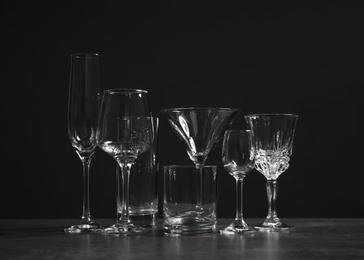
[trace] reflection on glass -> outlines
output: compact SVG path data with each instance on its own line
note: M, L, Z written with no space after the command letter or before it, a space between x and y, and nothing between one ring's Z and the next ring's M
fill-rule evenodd
M236 216L234 221L224 229L220 230L221 233L246 233L255 231L243 220L243 181L246 176L254 167L254 152L251 146L251 131L247 130L229 130L225 132L223 140L222 159L223 164L226 171L235 178L236 182Z
M195 165L197 170L197 182L199 183L197 186L197 196L196 211L201 210L201 196L199 187L201 187L201 170L210 152L221 138L225 130L233 121L241 110L230 108L196 107L190 107L188 108L170 108L161 110L161 113L165 116L172 127L175 131L178 137L182 140L189 157Z
M298 117L297 115L289 114L257 114L253 115L247 115L245 118L252 131L253 147L255 151L255 168L266 177L267 181L266 185L269 207L267 216L263 223L256 226L256 228L265 231L283 231L292 229L293 227L282 222L277 215L277 194L278 184L277 179L289 166L290 157L292 153L293 141L295 129Z
M68 133L72 144L82 162L83 168L83 209L80 224L65 228L64 231L70 233L97 232L101 230L100 225L96 223L91 219L89 198L89 174L91 161L94 155L97 146L96 139L96 133L98 113L99 103L101 97L100 78L100 55L96 53L78 53L71 56L71 67L69 91L68 110Z

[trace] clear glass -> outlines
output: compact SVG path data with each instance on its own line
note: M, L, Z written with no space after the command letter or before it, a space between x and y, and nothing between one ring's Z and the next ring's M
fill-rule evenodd
M68 106L68 132L71 143L82 162L83 168L83 209L80 224L69 227L64 229L65 232L73 233L90 232L97 232L101 230L100 225L94 222L91 218L89 196L89 177L90 165L97 146L96 139L96 133L98 114L99 102L101 99L100 76L100 55L96 53L78 53L71 55L71 63Z
M222 233L242 233L255 232L254 228L250 227L244 220L243 215L243 181L246 176L254 167L254 152L251 146L251 130L228 130L224 133L222 152L222 161L226 171L235 178L236 182L236 216L233 222L229 226L219 231Z
M266 177L267 181L266 186L269 206L268 210L268 214L264 222L255 227L264 231L283 231L293 229L294 227L286 224L281 221L277 214L277 194L278 184L277 179L282 173L288 169L289 165L290 157L292 153L294 134L298 118L298 115L290 114L257 114L253 115L246 115L245 118L252 131L252 141L255 154L255 168Z
M142 202L143 196L145 199L148 193L150 196L153 191L153 187L154 183L146 181L152 181L154 174L153 175L154 160L155 158L153 149L150 149L139 156L136 160L133 167L131 169L130 188L129 186L130 198L130 214L131 218L142 225L148 227L153 227L156 221L157 212L152 213L153 208L149 208ZM111 89L107 91L113 91L113 95L108 98L119 99L119 102L115 108L119 111L119 115L126 116L150 116L147 97L147 91L141 89L120 88L116 89ZM135 189L144 183L146 185L151 184L148 187L148 192L142 194ZM122 206L121 201L117 200L118 206L118 213L120 216ZM116 177L119 181L120 171L120 167L116 166ZM148 170L148 178L142 180L143 171ZM154 127L159 122L155 122ZM153 207L158 205L152 204Z
M197 174L196 177L199 184L196 191L198 196L197 200L196 211L200 210L201 200L200 190L201 182L201 169L204 165L207 158L210 152L221 138L225 130L233 121L239 113L240 109L226 108L200 107L189 107L187 108L170 108L161 110L162 115L166 117L179 138L182 140L189 157L195 165Z
M125 109L133 106L128 104L133 98L125 99L125 92L118 90L105 90L103 95L100 112L99 121L97 132L97 141L100 148L114 158L117 162L120 169L117 179L117 223L103 230L104 233L111 234L131 235L143 233L147 231L146 229L133 224L130 218L129 207L129 190L130 170L138 156L150 149L153 138L153 121L151 117L137 116L125 116L126 113L130 115L134 110ZM146 111L146 109L142 109L142 104L134 106ZM133 102L138 102L136 96Z
M131 169L129 193L129 210L131 219L136 224L148 228L156 228L158 216L158 201L157 178L158 161L157 154L159 118L155 117L152 117L153 123L153 134L152 143L150 149L139 155Z
M201 174L202 180L200 188L201 192L201 210L196 213L197 198L195 190L199 184L196 180L196 168L192 165L169 165L164 167L164 195L163 212L164 216L163 229L166 234L175 236L182 235L186 235L215 232L217 221L216 215L217 205L217 166L211 165L206 165L201 168Z
M147 96L148 92L146 90L140 89L118 88L113 89L108 89L104 91L103 99L104 97L104 103L111 104L104 109L115 110L111 112L117 112L119 116L135 116L146 117L150 116ZM104 113L108 113L108 111L104 111Z

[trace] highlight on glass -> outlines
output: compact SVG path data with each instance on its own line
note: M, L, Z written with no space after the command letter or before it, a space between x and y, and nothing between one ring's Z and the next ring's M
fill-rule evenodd
M120 169L116 177L117 185L117 199L116 203L117 213L117 222L113 225L101 231L107 234L112 234L129 235L145 233L147 229L134 224L130 218L129 205L129 190L130 172L136 159L143 153L152 147L153 139L153 129L154 129L152 117L142 116L136 116L137 108L141 111L146 111L144 100L136 97L135 99L125 98L131 93L126 93L119 89L113 90L105 90L103 95L96 137L99 147L108 154L115 159ZM138 95L138 91L132 93Z
M224 136L222 150L222 160L224 168L229 174L235 178L236 182L236 216L233 222L226 227L220 230L220 233L244 233L253 232L256 230L248 225L243 218L243 181L247 174L249 174L254 168L254 151L251 145L251 130L226 130Z
M293 147L293 142L295 130L298 118L298 115L292 114L255 114L251 115L246 115L245 119L252 132L252 141L255 154L255 168L266 177L267 181L266 185L268 201L268 214L263 223L255 226L258 229L264 231L285 231L293 229L295 227L283 223L279 218L277 212L277 199L278 183L277 178L288 169Z
M101 55L97 53L77 53L71 55L71 64L69 90L68 107L68 133L71 143L80 159L83 167L83 200L82 215L80 223L64 229L66 233L100 232L101 226L93 221L91 217L89 196L90 168L91 162L96 150L97 144L95 135L97 126L99 103L101 99L100 72Z

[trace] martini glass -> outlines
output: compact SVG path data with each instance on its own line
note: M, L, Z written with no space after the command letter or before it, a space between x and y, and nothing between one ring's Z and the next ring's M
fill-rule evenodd
M240 109L226 108L200 107L190 107L186 108L170 108L161 110L161 112L168 120L173 129L184 145L189 157L195 165L197 172L197 193L196 212L202 210L201 191L199 188L201 185L201 172L207 158L211 151L221 138L225 130L233 121L239 113Z
M245 118L252 131L252 138L253 148L255 151L255 168L266 177L267 181L266 186L269 206L268 210L268 214L264 222L256 226L255 227L263 231L287 231L295 227L286 224L281 221L277 214L277 194L278 184L277 179L283 172L287 170L289 166L290 156L292 153L294 133L298 117L297 115L289 114L255 114L245 116Z

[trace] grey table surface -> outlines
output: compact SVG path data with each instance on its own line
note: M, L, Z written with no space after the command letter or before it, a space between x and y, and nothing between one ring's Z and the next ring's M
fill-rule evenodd
M291 219L282 219L287 223L296 226L295 230L288 233L266 232L256 232L250 235L225 235L218 233L188 236L173 237L164 235L161 220L158 220L158 228L145 234L136 236L118 236L98 234L68 234L63 232L63 228L75 224L78 220L63 219L13 220L0 219L0 259L239 259L364 259L364 219L340 218L342 219L320 218L315 219L293 218ZM223 227L233 220L231 219L219 219L219 226ZM113 224L113 219L96 220L100 223L106 225ZM245 219L250 224L257 224L261 219Z

